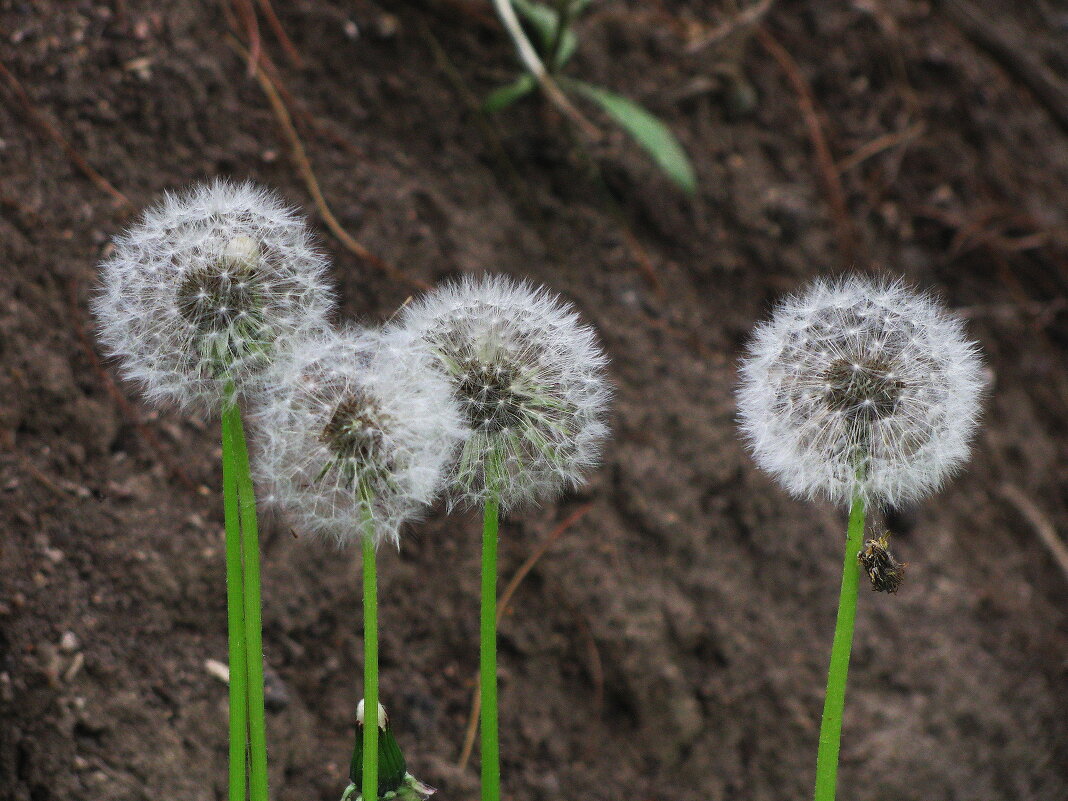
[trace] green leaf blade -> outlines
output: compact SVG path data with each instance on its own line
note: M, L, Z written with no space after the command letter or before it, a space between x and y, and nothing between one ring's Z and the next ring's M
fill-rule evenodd
M528 73L523 73L514 81L493 91L485 100L482 107L485 112L492 113L500 111L513 104L534 90L537 85L536 79Z
M667 177L688 194L695 194L697 187L696 177L691 162L677 139L667 126L640 105L626 98L598 87L568 79L564 85L574 90L595 103L646 150Z
M530 24L539 39L539 51L544 54L556 36L557 18L556 12L552 8L530 0L511 0L511 4L521 18Z

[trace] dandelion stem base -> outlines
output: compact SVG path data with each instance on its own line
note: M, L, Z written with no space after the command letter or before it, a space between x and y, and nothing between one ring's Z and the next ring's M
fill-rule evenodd
M378 774L379 702L377 590L376 560L373 522L365 512L362 555L364 632L364 716L363 733L362 798L366 801L378 801Z
M498 726L496 627L497 557L499 517L499 501L494 493L486 501L484 512L481 585L480 654L481 720L481 801L500 801L500 776Z
M851 507L845 549L842 580L837 618L828 674L827 688L819 738L816 774L815 801L831 801L835 798L845 694L856 612L860 572L857 556L862 547L865 524L864 500L855 495Z
M229 801L245 801L247 770L247 656L245 642L243 599L244 592L243 565L236 462L232 432L236 408L230 401L224 407L222 433L224 521L225 525L229 685Z
M268 784L264 696L260 558L256 503L243 424L238 406L230 404L223 419L232 443L238 494L244 573L243 609L247 672L249 746L249 793L251 801L268 801Z

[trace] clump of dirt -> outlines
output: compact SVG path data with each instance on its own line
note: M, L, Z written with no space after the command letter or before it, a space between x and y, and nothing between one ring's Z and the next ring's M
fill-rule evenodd
M341 226L415 283L488 270L533 278L572 299L603 335L616 388L612 443L591 485L553 506L514 516L503 525L502 574L508 578L561 519L589 504L523 582L500 629L503 781L507 798L776 799L810 793L845 516L837 509L792 501L746 456L735 432L734 366L748 333L774 297L839 268L886 270L939 293L965 316L988 358L992 390L970 468L933 501L890 517L895 552L910 568L897 594L862 594L845 722L841 778L850 798L1059 800L1068 797L1068 582L1036 534L1035 521L1068 531L1068 378L1063 367L1068 349L1068 145L1046 94L1026 92L1012 56L961 26L961 3L776 3L761 24L694 51L688 46L731 15L715 2L596 4L582 22L573 73L639 100L671 125L694 160L701 187L693 201L679 195L626 137L589 109L605 137L587 146L552 109L533 98L486 122L470 104L515 74L514 57L487 4L466 0L428 0L395 6L364 1L274 4L304 64L292 66L263 18L260 47L273 59L317 179ZM130 213L79 170L20 100L18 92L138 209L167 189L221 174L265 182L308 211L335 263L344 315L373 323L391 316L414 286L344 248L317 213L262 89L227 43L228 22L218 4L51 3L0 5L0 196L0 626L0 800L224 798L226 769L226 690L207 663L227 659L218 422L143 408L131 386L114 393L114 369L96 357L85 303L99 262ZM359 680L357 558L271 520L264 528L264 613L273 797L335 800L344 787ZM382 559L382 695L414 772L452 800L476 793L477 763L457 769L477 662L478 520L437 511ZM1067 79L1056 12L997 0L982 13L1021 35L1019 56L1055 83ZM810 90L832 162L816 157L798 81Z

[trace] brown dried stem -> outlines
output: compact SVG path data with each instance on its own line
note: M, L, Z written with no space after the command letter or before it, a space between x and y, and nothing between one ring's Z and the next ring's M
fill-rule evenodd
M298 69L303 69L303 61L298 50L288 35L274 10L270 0L258 0L259 5L271 29L292 65Z
M0 59L0 75L9 87L17 102L31 122L63 149L73 166L96 186L114 199L117 208L127 211L132 210L132 205L127 197L91 166L60 132L35 106L22 85Z
M414 288L425 290L431 288L427 282L409 276L371 252L350 235L340 224L327 203L288 110L266 69L257 69L255 75L271 106L277 120L291 148L294 161L319 212L328 228L347 249L379 271ZM227 36L228 44L243 57L248 57L248 51L231 36Z
M1068 547L1058 535L1054 526L1031 499L1017 486L1007 482L1000 487L1000 493L1020 514L1026 520L1047 550L1067 581L1068 579Z
M815 155L818 172L834 218L843 259L847 266L853 263L856 250L856 236L848 212L843 188L816 105L813 93L802 75L796 62L790 54L772 35L764 26L758 26L755 31L758 40L780 67L797 96L799 105Z
M522 580L528 575L537 563L563 534L589 512L593 504L589 502L573 512L558 525L527 558L513 576L500 596L496 617L498 626ZM476 677L476 684L472 697L471 711L461 754L457 764L461 770L465 769L471 756L477 732L481 708L481 693ZM593 673L597 674L601 667L598 653Z

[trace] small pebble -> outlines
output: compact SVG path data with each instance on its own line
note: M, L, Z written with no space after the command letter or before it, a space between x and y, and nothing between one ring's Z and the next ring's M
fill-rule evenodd
M84 665L85 660L83 652L78 652L73 656L71 663L63 675L63 679L65 683L71 683L80 671Z
M280 712L288 706L291 700L291 694L285 682L270 666L266 666L264 672L264 696L265 710L273 712Z
M224 683L229 684L229 669L227 665L219 661L212 659L208 659L204 662L204 666L207 672Z

